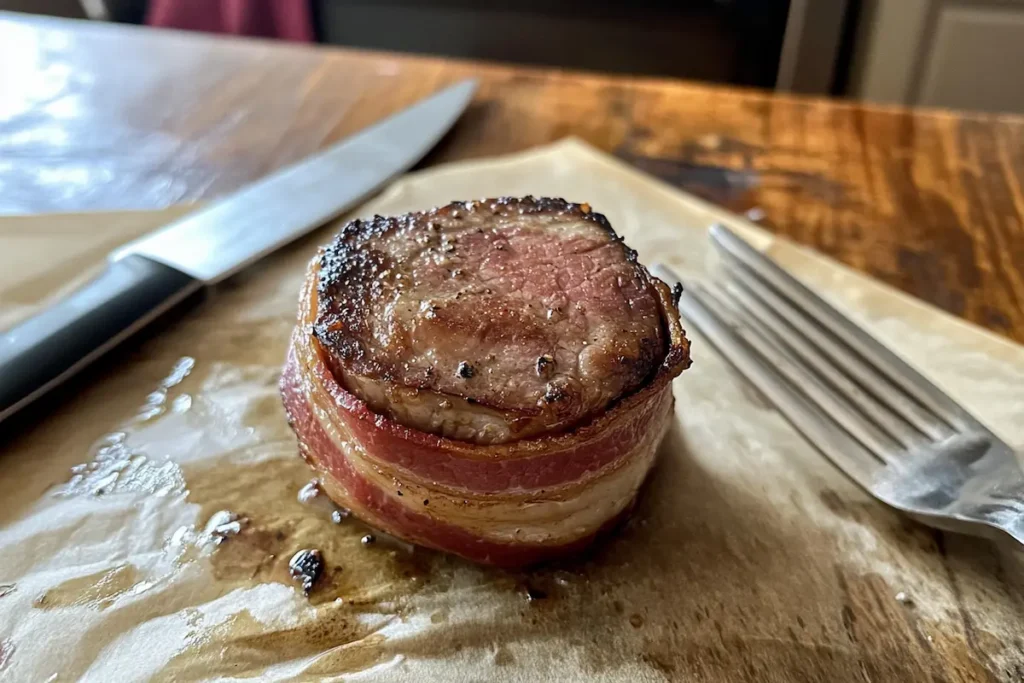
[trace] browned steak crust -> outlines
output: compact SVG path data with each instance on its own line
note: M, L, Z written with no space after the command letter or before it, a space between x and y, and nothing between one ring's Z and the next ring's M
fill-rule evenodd
M649 378L665 357L667 343L664 314L650 276L600 213L560 199L523 197L453 203L431 211L349 222L320 254L317 288L318 306L313 330L335 374L376 409L420 429L471 440L501 441L569 427L600 412ZM476 411L500 426L482 438L472 415L437 416L438 411Z

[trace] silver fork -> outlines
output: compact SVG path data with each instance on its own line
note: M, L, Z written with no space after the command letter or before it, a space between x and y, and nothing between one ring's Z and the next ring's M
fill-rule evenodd
M722 277L715 281L687 283L678 307L685 318L773 403L802 434L844 472L879 500L935 528L983 536L1007 535L1024 545L1024 471L1011 448L916 370L727 228L713 225L710 237L723 257ZM673 286L681 280L667 268L657 264L651 271Z

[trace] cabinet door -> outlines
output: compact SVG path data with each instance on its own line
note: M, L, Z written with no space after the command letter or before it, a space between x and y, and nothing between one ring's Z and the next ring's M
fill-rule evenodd
M867 0L863 5L851 74L851 94L869 100L965 109L1024 112L1024 0Z

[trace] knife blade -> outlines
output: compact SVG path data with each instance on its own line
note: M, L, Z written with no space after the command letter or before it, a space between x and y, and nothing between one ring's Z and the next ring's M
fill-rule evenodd
M0 341L0 424L53 389L161 315L205 287L214 284L353 207L396 176L414 166L451 128L470 102L477 86L475 80L464 81L441 91L300 162L277 171L231 195L125 245L111 253L104 271L76 292L4 333Z

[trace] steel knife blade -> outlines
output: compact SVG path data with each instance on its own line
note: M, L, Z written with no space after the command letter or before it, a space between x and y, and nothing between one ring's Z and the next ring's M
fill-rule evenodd
M469 79L445 89L300 162L277 171L228 196L125 245L111 253L105 271L80 289L0 336L0 423L4 422L201 288L218 282L300 236L342 214L420 160L456 122L474 95L476 82Z

